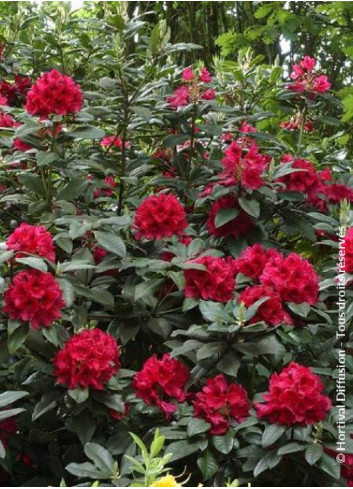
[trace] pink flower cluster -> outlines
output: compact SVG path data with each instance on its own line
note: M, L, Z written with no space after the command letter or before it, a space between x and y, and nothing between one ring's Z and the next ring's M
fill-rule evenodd
M290 78L295 82L288 85L288 88L293 91L298 93L307 92L311 92L312 94L319 93L325 93L331 88L331 84L328 79L326 75L322 75L314 71L316 60L306 55L298 64L294 64L292 68L292 72Z
M182 80L185 84L182 85L175 90L172 95L167 96L167 101L169 104L170 108L174 109L185 106L191 103L195 104L202 100L213 100L216 95L212 88L207 88L207 85L212 81L212 77L205 67L201 69L199 74L196 74L191 67L186 67L182 73Z

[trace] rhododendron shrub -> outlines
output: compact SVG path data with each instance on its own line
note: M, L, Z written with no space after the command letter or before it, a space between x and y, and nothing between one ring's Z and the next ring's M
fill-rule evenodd
M296 59L292 71L261 64L261 60L243 52L231 64L215 57L213 65L172 63L195 45L170 45L168 28L162 21L152 30L141 20L127 20L116 2L108 2L98 19L74 17L65 1L56 13L60 22L41 14L42 25L4 41L2 65L0 131L1 160L0 173L1 251L0 355L2 392L0 396L0 478L9 485L58 486L93 485L128 487L141 482L135 465L156 458L169 471L154 477L153 484L178 480L177 473L192 486L218 487L237 479L240 485L318 487L348 485L352 479L352 367L349 329L353 315L353 215L349 205L353 200L350 156L345 152L340 107L327 76L313 58ZM335 461L337 436L335 388L338 349L346 350L346 462L342 467ZM337 338L338 290L346 283L345 331ZM164 440L156 447L156 432ZM344 253L344 265L337 262ZM151 453L142 451L151 444Z

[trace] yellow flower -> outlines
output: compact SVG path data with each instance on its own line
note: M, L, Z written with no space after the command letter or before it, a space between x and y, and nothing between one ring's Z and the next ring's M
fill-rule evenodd
M152 484L148 487L181 487L181 485L177 483L173 475L167 474L167 475L157 480Z

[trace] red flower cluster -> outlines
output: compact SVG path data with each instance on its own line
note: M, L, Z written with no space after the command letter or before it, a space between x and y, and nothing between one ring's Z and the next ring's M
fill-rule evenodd
M209 213L208 219L206 223L209 233L217 237L226 237L230 236L237 237L247 233L253 225L253 221L251 219L239 206L236 197L229 195L227 195L214 202ZM227 223L216 228L216 215L223 209L236 209L240 213L232 220L227 222Z
M287 163L292 162L292 168L301 171L296 171L279 178L276 181L285 185L284 191L295 191L305 193L310 195L317 193L319 182L319 177L313 163L303 158L301 159L295 159L290 155L286 155L282 158L281 163Z
M32 328L37 329L41 326L49 327L55 319L61 317L60 309L65 306L62 293L58 283L50 273L46 273L33 269L19 272L15 277L13 282L4 294L5 304L4 311L12 319L18 319L29 322Z
M293 425L305 426L319 422L324 420L331 407L330 399L322 393L324 387L320 379L317 375L313 374L310 368L292 362L279 374L275 373L271 376L269 386L269 392L263 395L264 404L256 403L255 406L259 418L267 417L270 423L275 423L282 425L295 426Z
M136 231L136 239L143 237L147 239L160 239L177 235L182 235L188 224L186 220L186 213L184 208L179 202L176 196L171 194L162 194L158 195L153 195L145 199L136 210L133 227Z
M345 271L350 274L353 274L353 227L350 227L347 231L345 237L345 241L344 245L345 249Z
M9 114L2 112L0 112L0 127L2 128L6 128L17 127L18 125L14 119Z
M117 148L121 150L123 147L123 142L121 138L117 136L109 135L111 136L106 136L101 140L100 145L104 147L113 147ZM127 141L125 144L126 149L130 148L131 144Z
M235 268L237 273L241 273L246 276L255 280L259 279L260 275L261 275L266 264L272 256L281 255L277 250L273 249L265 250L258 242L253 245L246 248L239 257L235 261Z
M260 278L261 284L276 291L284 302L291 302L298 304L306 302L313 306L318 301L319 285L319 277L312 265L306 260L296 253L292 253L285 257L279 254L272 257L267 263Z
M182 402L186 400L185 385L189 379L190 375L189 370L179 361L173 358L166 352L160 361L155 354L144 363L142 370L135 374L133 381L133 386L136 392L136 396L142 399L148 405L154 405L163 411L167 419L178 409L172 401Z
M54 262L55 260L55 250L51 234L46 229L44 226L38 226L30 225L26 223L22 223L8 238L6 242L7 248L16 252L18 257L21 257L28 253L42 257Z
M245 145L239 144L239 140L232 142L229 147L225 150L225 155L221 162L226 169L220 174L220 184L227 186L233 186L239 184L246 188L257 189L265 183L262 177L263 172L267 169L268 164L271 159L269 156L260 154L258 146L253 141L249 146Z
M9 418L7 418L4 420L0 422L0 440L4 447L5 448L7 448L8 444L8 439L11 435L17 431L17 426L16 419L13 417Z
M109 381L111 377L116 374L120 365L119 358L119 349L116 340L110 335L97 328L85 330L71 337L65 344L62 350L58 352L53 361L54 365L54 375L56 376L58 384L67 385L69 389L93 387L93 389L102 390L105 382Z
M269 298L265 302L260 305L256 313L250 321L251 324L263 321L270 326L276 326L282 323L290 324L292 323L292 319L283 308L281 301L281 298L277 292L269 288L267 288L261 285L256 285L251 287L247 287L239 296L239 303L243 303L248 308L256 302L265 297Z
M308 203L316 207L323 212L327 211L327 205L323 197L324 195L329 203L339 204L343 199L347 199L353 203L353 190L345 184L333 183L331 173L329 169L321 171L317 171L312 163L305 159L295 159L290 154L282 156L281 163L285 163L292 162L292 168L297 169L302 171L294 172L279 178L275 181L285 184L284 191L297 191L306 194Z
M205 270L191 269L184 270L184 274L186 282L184 294L186 298L201 298L204 300L212 300L218 302L226 302L234 298L235 277L234 262L233 258L224 258L209 256L204 256L190 261L187 263L202 265L206 268Z
M18 98L26 93L30 87L32 82L31 78L18 75L15 75L13 84L7 81L3 80L0 84L0 95L6 97L8 105L16 105Z
M51 114L66 115L70 113L74 113L80 111L83 103L83 98L80 86L76 84L72 78L67 75L64 75L54 69L42 75L31 88L27 95L25 108L28 113L46 118Z
M236 383L232 383L228 384L224 376L221 374L213 378L207 380L206 384L201 391L196 394L193 402L194 406L194 416L202 418L211 424L210 435L221 435L227 432L230 426L230 421L235 420L239 423L243 421L249 414L250 405L247 394L244 388Z
M292 68L293 71L290 77L295 82L287 86L290 90L301 93L304 92L320 93L324 93L330 89L331 85L326 75L320 75L313 71L316 63L314 59L308 56L305 56L304 59L299 62L299 64L294 64Z
M182 85L175 90L172 95L167 96L167 101L172 109L188 105L190 103L196 103L202 100L212 100L216 97L214 90L209 88L204 88L204 83L206 85L212 81L212 77L205 67L202 68L198 76L194 72L190 66L182 71L182 80L188 85Z

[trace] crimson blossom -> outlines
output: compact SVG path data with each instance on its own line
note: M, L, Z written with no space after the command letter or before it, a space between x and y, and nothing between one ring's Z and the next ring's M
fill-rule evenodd
M240 273L254 280L258 280L263 271L266 264L272 257L280 255L278 251L274 249L265 250L260 243L255 243L254 245L247 247L235 261L234 265L237 273Z
M184 270L184 274L186 282L184 293L186 298L200 298L204 300L212 300L218 302L226 302L234 298L235 277L234 264L234 260L229 257L225 258L209 256L204 256L187 262L190 264L202 265L206 269L202 270L194 268Z
M65 306L62 292L58 283L50 273L43 272L33 269L21 271L15 276L13 282L7 290L4 295L5 304L4 311L12 319L18 319L29 322L32 328L37 330L41 326L49 327L56 319L61 317L60 309Z
M76 334L69 339L65 344L62 350L58 352L53 361L54 367L54 374L57 379L58 384L66 385L70 389L91 387L97 390L103 390L105 382L109 381L111 377L116 374L120 365L119 358L119 348L115 339L110 335L97 328L92 329L87 329Z
M224 376L220 374L215 377L207 380L201 392L196 393L195 398L193 402L194 406L194 416L202 418L211 424L210 435L221 435L227 432L230 426L231 419L240 423L249 415L250 403L245 389L237 383L232 383L228 384Z
M344 239L345 255L345 271L350 274L353 274L353 227L350 227L347 231Z
M160 361L155 354L145 362L142 369L134 375L133 384L137 397L141 398L147 405L155 405L162 411L168 420L171 414L175 412L177 408L173 401L184 402L187 397L185 390L185 386L190 377L190 373L186 366L179 361L170 357L169 353L165 353Z
M33 85L27 94L25 108L27 112L33 115L37 115L43 118L47 118L51 115L55 114L64 116L70 113L74 113L80 111L82 107L83 99L81 88L70 76L62 74L55 69L43 74Z
M255 190L261 187L265 182L262 176L263 172L267 169L270 158L269 156L260 154L258 146L254 142L250 141L249 148L239 143L243 142L238 140L237 141L233 141L225 151L222 163L225 169L220 175L220 184L227 186L233 186L239 184L246 188Z
M143 237L150 240L166 238L175 235L179 236L183 235L188 224L186 220L186 213L184 208L180 203L176 196L171 194L162 194L158 195L152 195L144 200L136 210L133 227L136 231L136 239Z
M283 308L279 294L273 290L256 284L255 286L246 288L239 296L238 303L243 303L248 308L258 301L266 297L268 299L260 305L255 315L251 318L250 323L251 324L262 321L271 326L276 326L282 323L292 324L292 320L288 313Z
M270 423L275 423L279 425L297 426L307 426L324 420L331 407L331 402L329 398L322 394L324 387L319 377L312 372L310 368L292 362L288 366L284 368L280 374L275 373L270 377L269 388L269 393L263 394L264 404L256 402L255 406L259 418L267 417Z
M292 68L293 72L291 73L290 78L295 81L289 85L288 84L288 88L293 91L299 93L304 92L321 93L325 93L331 88L331 84L328 79L326 75L321 75L315 72L314 69L316 64L316 60L306 55L298 64L294 64Z
M40 226L30 225L26 223L22 223L19 227L15 229L8 238L6 242L7 248L16 252L18 257L22 257L26 254L33 254L49 260L53 262L55 261L55 250L51 234L46 229L44 226Z
M276 254L269 260L265 266L260 279L261 284L278 292L282 301L298 304L305 302L313 306L318 300L319 288L319 276L312 265L305 259L296 253L292 253L285 257L280 254Z

